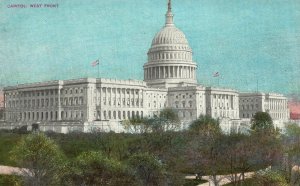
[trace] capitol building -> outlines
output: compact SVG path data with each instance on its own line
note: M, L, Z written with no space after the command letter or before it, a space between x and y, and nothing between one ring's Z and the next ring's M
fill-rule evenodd
M4 88L6 127L14 127L24 125L30 126L34 123L39 123L41 130L52 130L58 132L66 132L77 130L87 132L96 127L106 131L112 130L118 132L123 132L122 121L137 117L152 117L159 114L162 109L171 108L177 113L182 123L182 128L186 127L201 115L208 115L214 118L220 118L222 130L239 130L243 126L247 125L254 114L259 111L269 112L276 123L281 124L289 120L289 111L287 105L287 98L280 94L262 93L241 93L237 90L214 87L208 87L198 84L196 75L197 65L193 60L193 52L183 32L174 25L170 0L168 6L165 25L154 37L147 55L149 60L144 64L144 81L136 80L122 80L98 78L90 78L66 80L60 80L17 85Z

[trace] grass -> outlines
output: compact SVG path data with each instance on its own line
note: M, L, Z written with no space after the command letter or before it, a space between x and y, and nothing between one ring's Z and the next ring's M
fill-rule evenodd
M199 180L193 179L186 179L184 185L182 186L196 186L200 184L208 182L205 180L201 180L197 179Z
M245 186L258 186L257 183L255 183L254 179L250 178L249 179L245 179L242 185ZM228 183L230 184L226 184L223 186L234 186L234 184L232 183ZM241 182L239 182L238 185L241 185Z
M8 133L0 131L0 165L16 166L14 162L10 160L10 155L9 153L13 148L20 140L22 136L22 134L10 133Z
M21 180L22 179L18 176L12 175L0 175L0 185L3 186L1 185L6 186L18 186L22 185Z

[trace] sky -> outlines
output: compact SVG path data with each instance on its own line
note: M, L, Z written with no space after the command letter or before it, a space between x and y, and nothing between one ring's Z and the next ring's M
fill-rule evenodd
M89 77L97 77L97 67L92 67L91 62L100 59L99 76L105 78L128 79L143 80L143 65L147 60L147 54L154 36L164 25L167 6L167 0L23 0L0 0L0 87L17 84L62 79L71 79ZM241 91L257 91L282 93L288 95L293 94L300 95L300 0L232 0L228 1L214 0L172 0L175 25L184 32L193 51L193 57L198 66L197 75L198 83L208 86L215 86L231 88ZM42 4L42 8L30 8L30 4ZM19 5L24 4L27 8L12 8L11 5ZM43 4L54 4L59 6L52 8L46 8ZM212 77L215 72L219 72L219 78Z

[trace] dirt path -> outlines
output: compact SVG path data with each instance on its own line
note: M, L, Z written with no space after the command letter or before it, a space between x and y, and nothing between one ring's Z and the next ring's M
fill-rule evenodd
M228 178L231 176L227 175L218 175L217 178L217 180L220 180L219 184L220 186L223 185L227 184L231 182ZM202 176L203 181L204 180L207 180L208 182L201 184L197 185L200 186L214 186L213 182L211 181L210 176ZM245 179L251 178L254 174L254 172L247 172L249 173L245 173ZM193 176L188 176L185 178L190 179L194 179L197 177Z
M27 169L17 168L19 167L4 166L0 165L0 175L14 175L12 174L17 175L22 175L22 172Z

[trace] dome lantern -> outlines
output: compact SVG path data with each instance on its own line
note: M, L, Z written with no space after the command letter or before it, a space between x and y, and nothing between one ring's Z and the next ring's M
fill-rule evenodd
M166 15L166 22L165 26L174 26L173 20L173 16L174 16L172 13L171 0L168 0L168 9Z

